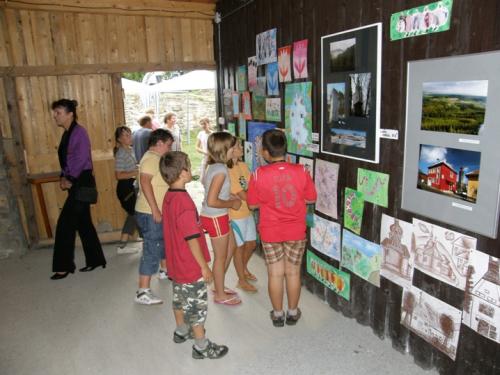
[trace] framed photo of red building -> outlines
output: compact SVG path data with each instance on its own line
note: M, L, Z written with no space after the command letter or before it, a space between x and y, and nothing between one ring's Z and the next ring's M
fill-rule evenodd
M497 238L498 228L500 191L500 149L497 144L500 137L500 77L497 70L500 65L500 52L485 53L409 62L407 70L407 86L405 150L401 208L470 231L493 238Z

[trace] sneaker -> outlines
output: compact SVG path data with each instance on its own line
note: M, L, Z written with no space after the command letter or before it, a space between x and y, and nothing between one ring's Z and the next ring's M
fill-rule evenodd
M158 278L161 280L164 280L169 279L168 275L166 271L162 269L160 269L158 274Z
M274 327L283 327L285 322L285 318L284 313L282 316L278 317L277 318L274 314L274 313L273 309L270 313L270 317L272 321Z
M297 322L301 317L301 312L300 308L297 308L297 314L294 315L290 315L287 311L286 318L286 324L289 325L295 325Z
M126 245L117 247L117 254L121 255L122 254L130 254L139 252L140 250L139 248L134 246L130 244L126 244Z
M192 339L194 338L192 330L190 329L186 335L182 335L180 334L176 331L174 331L173 341L176 343L182 343L188 340L188 339Z
M193 345L192 350L192 357L195 359L202 359L206 358L213 359L217 359L222 357L226 355L228 351L228 347L224 345L218 345L208 340L208 344L206 348L202 350Z
M152 293L151 289L147 289L145 290L139 293L139 291L136 293L135 302L139 304L147 305L151 305L162 304L163 302L162 300L157 297Z

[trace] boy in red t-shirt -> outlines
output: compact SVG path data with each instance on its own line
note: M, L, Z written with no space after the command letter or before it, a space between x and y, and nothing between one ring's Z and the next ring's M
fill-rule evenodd
M179 151L168 153L161 158L160 169L163 179L168 183L169 187L164 199L162 208L163 230L167 263L169 274L173 281L173 309L177 327L174 333L173 341L180 344L190 338L194 338L195 342L192 348L192 357L196 359L208 358L213 359L223 357L228 351L227 346L215 344L205 337L204 323L206 319L208 302L207 293L207 284L213 280L213 275L207 263L210 257L204 234L195 204L185 189L185 185L192 180L190 161L187 154Z
M274 327L283 327L285 322L283 306L284 283L286 286L288 308L286 319L287 325L295 325L302 315L298 305L301 288L301 280L300 267L306 244L306 204L316 202L316 193L315 186L308 172L299 164L292 164L285 162L286 148L287 143L284 132L275 128L262 133L262 155L269 164L258 168L251 176L247 196L248 206L253 209L260 208L260 216L258 226L268 270L268 288L273 310L270 314Z

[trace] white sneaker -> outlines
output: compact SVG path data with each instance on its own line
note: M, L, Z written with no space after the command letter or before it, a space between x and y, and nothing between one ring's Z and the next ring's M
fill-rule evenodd
M136 293L135 302L139 304L146 305L151 305L162 304L163 302L160 298L156 297L152 292L151 289L147 289L141 292L137 291Z
M168 275L166 271L162 269L160 269L158 274L158 278L161 280L165 280L168 279Z
M140 248L131 244L128 244L122 247L118 246L117 249L117 254L129 254L136 253L140 251Z

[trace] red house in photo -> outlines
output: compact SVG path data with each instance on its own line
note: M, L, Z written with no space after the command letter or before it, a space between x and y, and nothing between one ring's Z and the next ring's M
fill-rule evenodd
M442 161L428 167L428 185L429 185L442 191L450 191L455 192L457 187L457 172L449 165L446 162Z

